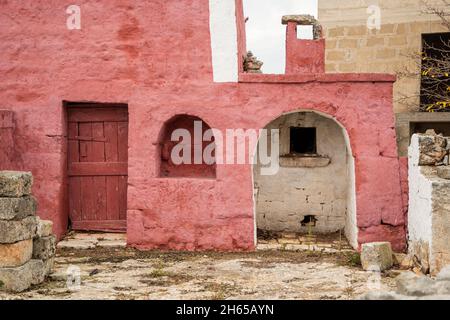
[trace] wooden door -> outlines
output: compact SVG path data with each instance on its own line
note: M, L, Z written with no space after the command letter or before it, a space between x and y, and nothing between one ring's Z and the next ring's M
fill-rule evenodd
M128 113L126 107L100 107L96 105L85 105L81 106L71 105L68 109L68 165L69 187L69 215L73 230L114 231L126 231L127 189L128 127Z

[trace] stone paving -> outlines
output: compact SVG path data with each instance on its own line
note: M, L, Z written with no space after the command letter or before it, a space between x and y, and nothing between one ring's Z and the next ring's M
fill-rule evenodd
M98 247L103 248L126 248L126 234L120 233L90 233L70 232L63 240L58 243L57 248L62 249L79 249L84 250L89 249L93 249Z
M0 299L219 299L305 299L342 300L357 299L362 295L373 290L374 282L381 291L392 291L395 287L395 277L401 271L391 271L375 277L374 273L364 271L359 264L357 253L348 249L337 252L326 252L326 250L302 250L304 244L291 244L297 251L283 250L260 250L256 252L234 253L202 252L167 252L155 251L145 252L123 247L125 243L125 235L115 234L100 234L72 233L58 245L54 271L46 283L19 294L0 294ZM76 286L76 275L79 271L80 287ZM316 247L323 247L318 240Z
M299 251L313 251L329 253L348 252L354 251L350 246L345 238L338 233L330 235L319 235L313 234L309 235L285 232L272 235L267 239L258 239L257 250L276 250Z

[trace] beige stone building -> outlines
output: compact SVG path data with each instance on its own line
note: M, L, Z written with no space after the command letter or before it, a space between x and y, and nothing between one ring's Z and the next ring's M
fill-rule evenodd
M437 122L450 121L450 114L440 115L418 113L420 86L420 70L412 56L422 51L422 38L424 34L448 32L438 16L426 13L426 5L423 0L319 0L319 20L323 27L326 40L326 72L353 72L398 73L398 79L394 88L394 108L397 115L397 128L399 139L400 156L406 156L410 137L412 133L434 125ZM444 2L440 0L427 0L428 5L442 8ZM380 28L369 29L368 24L374 21L379 13ZM404 73L418 73L415 77L405 76ZM449 127L441 124L436 126Z

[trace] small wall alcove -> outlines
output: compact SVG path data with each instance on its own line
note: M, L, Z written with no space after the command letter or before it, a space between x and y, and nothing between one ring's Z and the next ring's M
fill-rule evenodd
M164 124L162 131L159 137L160 157L160 177L179 178L197 178L216 179L215 145L214 136L212 135L210 126L199 117L188 115L178 115L173 117ZM184 159L181 164L173 156ZM208 159L204 157L205 153L211 155ZM208 139L208 135L212 137Z

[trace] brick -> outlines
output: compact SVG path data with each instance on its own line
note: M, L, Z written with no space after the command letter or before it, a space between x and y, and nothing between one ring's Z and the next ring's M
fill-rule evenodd
M408 44L408 40L406 36L401 36L399 37L394 37L389 39L388 42L389 46L404 46Z
M33 178L31 172L6 171L0 171L0 197L20 197L31 194L31 190L33 182Z
M19 241L31 239L35 236L37 227L37 222L36 217L32 216L21 220L15 221L17 220L6 221L8 220L0 220L0 243L6 244L18 242Z
M351 49L358 48L360 40L358 39L340 39L338 43L339 43L339 48L344 49Z
M415 53L417 53L421 52L422 40L420 34L415 34L417 35L408 36L407 43L408 47L410 48L414 48Z
M354 27L349 27L347 30L347 35L350 36L361 36L366 35L368 34L368 30L367 26L358 26Z
M377 59L385 59L392 58L396 57L397 51L394 49L383 48L383 49L378 50L376 56Z
M10 244L0 244L0 268L11 267L17 267L23 265L31 259L33 250L33 242L30 238L29 240L20 241L16 243Z
M355 63L349 63L345 64L340 64L339 67L339 71L342 72L358 72L358 65Z
M409 24L398 24L396 30L396 34L399 35L408 34L409 32Z
M410 30L411 33L418 34L425 33L429 33L430 29L430 23L428 22L417 22L409 24Z
M338 65L336 64L327 63L326 66L326 72L337 72L338 70Z
M372 37L368 39L367 40L367 46L370 47L380 46L384 46L384 37Z
M329 51L327 55L327 60L334 61L336 61L345 60L346 56L345 52L343 51Z
M362 50L358 50L357 54L357 58L361 61L366 61L370 60L374 58L374 50L370 49L360 49Z
M327 51L329 49L335 49L337 46L337 40L330 40L326 39L326 47Z
M382 27L381 28L379 32L379 33L384 34L393 34L395 32L396 26L395 24L384 24L380 26Z
M18 220L35 214L37 206L36 200L31 196L24 196L26 197L14 198L0 198L0 220Z
M327 30L328 36L328 38L332 38L336 37L345 36L345 31L346 31L344 27L337 27L335 28L330 28Z

